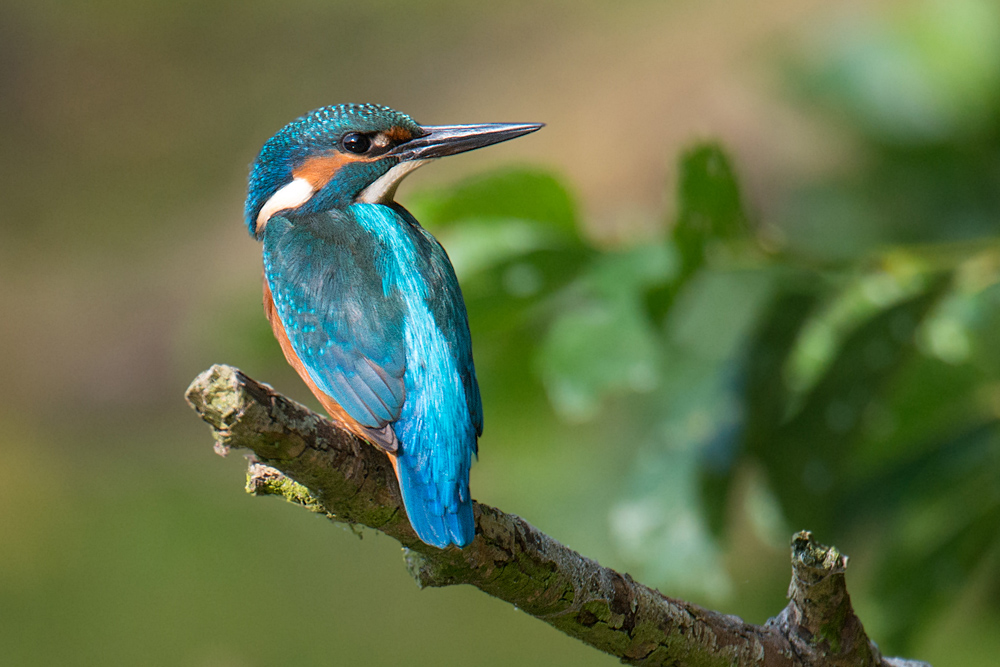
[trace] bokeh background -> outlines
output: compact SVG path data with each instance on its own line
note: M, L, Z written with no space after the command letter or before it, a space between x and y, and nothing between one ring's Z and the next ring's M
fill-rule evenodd
M486 431L472 481L476 498L521 515L559 540L664 591L760 623L784 607L790 533L806 527L852 556L849 584L861 618L886 651L947 665L993 665L1000 650L1000 348L1000 5L991 0L525 1L76 2L5 0L0 7L0 635L4 664L237 666L358 664L611 665L609 658L472 589L417 591L392 540L330 524L295 507L244 495L242 459L215 457L207 430L182 401L186 384L211 363L229 363L316 407L283 360L260 310L260 254L241 221L246 172L261 144L283 124L314 107L345 101L388 103L425 123L544 121L544 131L512 143L440 162L408 178L399 196L448 246L466 290L486 411Z

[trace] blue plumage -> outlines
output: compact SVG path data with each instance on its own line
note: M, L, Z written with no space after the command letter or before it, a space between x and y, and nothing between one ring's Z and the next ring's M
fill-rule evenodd
M277 311L295 351L319 389L332 397L356 420L364 426L376 428L398 419L405 396L403 378L406 362L403 334L405 305L399 291L384 291L377 262L384 261L387 249L382 241L366 232L347 212L333 211L305 216L273 217L264 232L264 269Z
M423 540L440 547L452 542L462 547L473 539L474 527L468 482L472 456L477 453L477 438L482 429L481 401L471 354L471 340L460 289L443 248L400 208L358 203L347 210L375 237L384 238L391 258L383 263L383 280L388 292L401 294L406 305L403 338L408 357L417 363L408 364L404 377L406 399L394 428L402 449L397 461L400 486L411 523ZM452 308L442 311L434 306L445 302Z
M355 204L344 210L301 216L293 214L271 218L264 233L264 269L277 311L295 351L314 383L364 426L378 428L391 422L401 445L397 460L403 498L410 515L416 533L433 545L468 544L474 532L468 484L469 470L482 424L481 405L471 354L471 341L460 290L443 248L408 216L381 204ZM433 306L442 303L451 304L448 309Z
M483 425L482 406L473 361L466 311L456 276L443 247L392 199L396 184L414 167L428 160L505 140L539 129L537 125L494 125L422 127L403 114L376 105L343 105L319 109L288 125L266 143L251 172L246 214L251 233L262 241L269 317L288 359L331 413L347 420L347 426L384 450L393 458L407 515L420 540L437 547L466 546L474 539L475 529L468 474Z

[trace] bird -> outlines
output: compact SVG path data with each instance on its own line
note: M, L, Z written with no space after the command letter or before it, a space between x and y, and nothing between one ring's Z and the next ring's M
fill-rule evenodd
M455 271L442 245L394 198L403 177L430 161L516 138L541 129L541 123L504 123L422 126L405 114L377 104L342 104L318 108L285 125L264 144L250 170L244 219L252 236L263 244L264 310L285 357L336 423L382 451L392 463L409 522L420 541L437 548L466 547L476 536L468 476L483 428L483 408L473 360L467 312Z

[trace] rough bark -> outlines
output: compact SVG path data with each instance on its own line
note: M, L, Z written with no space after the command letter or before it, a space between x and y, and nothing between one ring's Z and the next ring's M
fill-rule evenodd
M808 532L798 533L792 540L792 577L787 608L761 627L663 594L571 550L519 518L483 504L475 504L476 538L466 549L434 549L418 540L409 525L387 457L327 420L230 367L218 365L199 375L187 391L187 401L212 428L220 455L236 447L251 451L247 489L255 495L278 495L337 521L368 526L397 539L405 548L406 566L420 586L472 585L629 664L684 666L760 665L770 667L868 666L919 667L924 663L882 657L853 612L845 583L846 558L833 548L816 544Z

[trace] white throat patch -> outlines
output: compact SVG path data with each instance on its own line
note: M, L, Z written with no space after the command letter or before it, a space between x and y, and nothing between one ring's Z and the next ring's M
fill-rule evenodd
M356 202L376 204L392 204L397 187L404 177L419 167L431 161L429 158L422 160L409 160L397 164L361 192L356 199Z
M289 183L279 189L269 198L261 209L256 220L256 231L259 235L266 225L271 216L282 210L296 208L307 202L313 195L315 191L312 185L306 179L296 178Z

